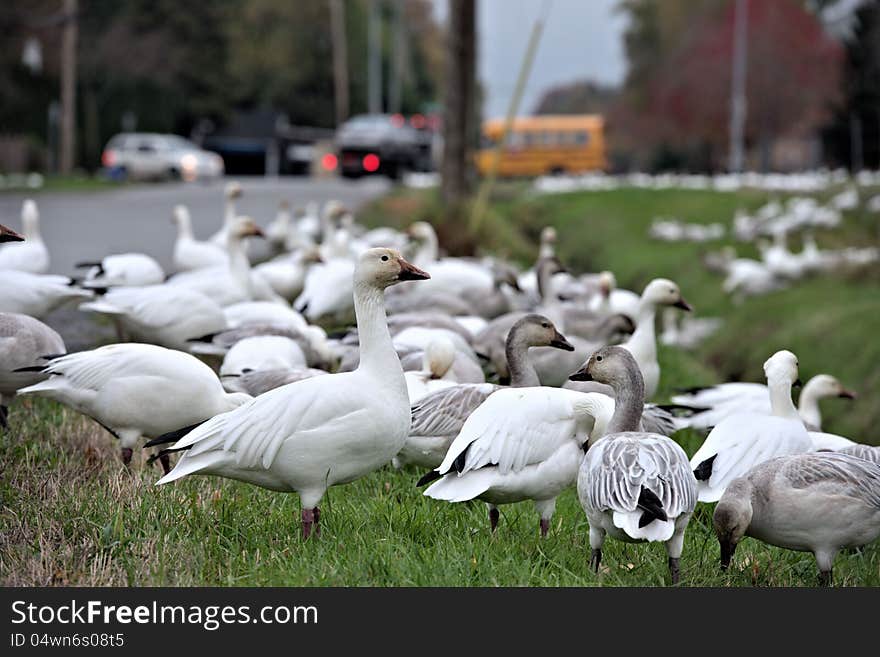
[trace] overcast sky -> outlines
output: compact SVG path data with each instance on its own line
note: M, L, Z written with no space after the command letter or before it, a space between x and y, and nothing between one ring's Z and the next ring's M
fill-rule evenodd
M586 78L610 84L620 83L625 75L625 62L622 39L625 19L615 8L619 0L479 0L478 5L478 40L479 74L486 93L484 111L485 117L504 116L512 96L520 66L534 22L544 10L545 5L549 5L549 12L527 87L519 109L519 114L531 113L543 92L548 88L557 84ZM438 18L445 21L447 0L434 0Z

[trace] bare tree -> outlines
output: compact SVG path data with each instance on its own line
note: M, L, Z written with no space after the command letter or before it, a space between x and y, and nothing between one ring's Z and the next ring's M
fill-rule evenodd
M77 0L64 0L64 6L65 19L62 38L61 65L61 113L60 130L61 134L60 145L60 172L67 175L72 171L75 161L75 139L76 75L77 69L76 60L78 20L77 13Z
M342 0L330 0L331 22L331 31L333 54L335 109L336 125L340 125L348 118L349 108L349 90L346 35L345 28L345 9Z
M449 14L446 39L447 43L446 54L444 106L443 122L444 146L441 174L441 194L443 202L452 214L457 211L470 193L471 174L470 176L472 140L476 133L475 98L475 65L476 61L475 16L475 0L449 0Z

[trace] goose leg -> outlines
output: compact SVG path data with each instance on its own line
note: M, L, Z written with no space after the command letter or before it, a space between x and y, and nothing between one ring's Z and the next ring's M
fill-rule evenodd
M8 421L8 407L5 405L0 405L0 428L5 430L9 428Z
M540 530L542 538L546 537L549 531L550 525L550 521L555 510L556 499L555 498L548 500L535 500L535 506L540 515Z
M596 529L591 522L589 537L591 549L590 568L596 573L598 573L602 555L601 547L604 543L605 533L596 523Z
M171 470L170 460L170 456L168 453L164 453L159 456L159 460L161 464L164 474L168 474Z
M130 467L131 459L132 461L133 449L130 447L121 447L121 458L123 463L126 467Z
M665 544L668 556L668 565L673 585L678 585L680 576L680 558L683 550L684 534L690 518L690 514L682 514L675 522L676 529L674 534Z
M814 553L819 571L819 582L820 586L829 587L832 585L832 575L833 561L837 551L831 553L824 551L818 551Z
M312 532L312 528L315 521L314 508L309 508L311 509L304 508L301 513L302 531L304 539L308 539Z
M500 515L499 509L495 506L490 504L488 506L488 511L491 530L493 534L496 530Z
M314 524L314 532L316 537L320 537L321 530L319 522L320 520L320 510L317 506L313 508Z
M677 585L679 582L680 573L679 564L680 558L670 557L668 559L668 565L673 585Z

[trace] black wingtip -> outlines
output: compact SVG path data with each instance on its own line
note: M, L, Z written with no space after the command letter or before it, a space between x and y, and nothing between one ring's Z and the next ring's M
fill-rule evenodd
M40 358L47 361L51 361L66 355L68 354L64 353L58 353L56 354L47 354L40 356Z
M701 462L693 471L695 478L699 481L707 481L711 476L714 462L718 455L716 454Z
M643 510L638 525L641 529L655 520L667 521L668 517L663 507L662 502L656 494L642 485L641 490L637 503L637 507Z
M85 262L81 262L75 263L74 267L79 269L82 268L86 268L97 267L102 268L102 262L89 262L83 261Z
M218 332L209 333L198 337L188 339L185 341L191 343L202 342L212 342L215 337L220 333Z
M195 424L172 431L161 435L151 440L144 444L143 448L151 447L176 442L202 424L204 422L200 422Z
M32 366L17 368L11 371L16 373L35 372L43 372L47 366L43 365L38 365L36 366Z
M421 487L430 483L438 479L443 478L441 474L435 470L431 470L420 478L416 484L417 487Z
M146 465L150 465L163 456L183 451L186 451L192 448L192 445L188 445L180 448L170 448L164 449L148 457L146 461Z

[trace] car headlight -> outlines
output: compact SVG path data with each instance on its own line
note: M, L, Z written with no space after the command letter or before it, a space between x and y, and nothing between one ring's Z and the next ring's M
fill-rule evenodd
M198 164L198 160L196 156L192 154L186 154L182 156L180 161L182 169L188 171L192 171L196 169Z

